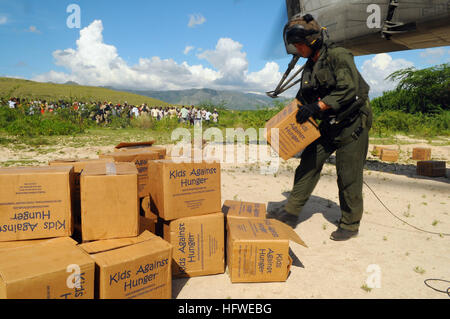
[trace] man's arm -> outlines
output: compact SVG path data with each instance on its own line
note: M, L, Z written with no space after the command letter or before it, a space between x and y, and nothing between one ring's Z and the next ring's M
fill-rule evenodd
M336 82L336 88L319 102L319 106L324 110L331 108L337 111L341 109L341 107L353 102L355 100L359 87L359 73L354 62L353 56L350 52L343 48L337 48L330 51L330 65L335 74Z
M322 101L318 101L320 102L318 104L321 110L322 111L323 111L327 110L331 108L332 107L326 104Z

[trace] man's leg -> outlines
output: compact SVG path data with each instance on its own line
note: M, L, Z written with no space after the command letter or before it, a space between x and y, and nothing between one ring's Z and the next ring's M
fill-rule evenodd
M288 202L285 207L286 212L293 215L298 216L318 183L323 166L326 161L334 151L324 140L325 139L321 138L306 148L302 155L300 164L295 173L294 184L292 191L288 199Z
M363 179L363 171L368 151L369 138L368 135L368 129L364 129L362 133L358 139L336 151L336 165L338 178L339 196L342 217L338 227L348 231L358 232L363 213L363 199L362 195Z

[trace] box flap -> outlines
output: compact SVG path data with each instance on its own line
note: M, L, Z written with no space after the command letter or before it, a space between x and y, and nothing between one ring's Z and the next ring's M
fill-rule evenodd
M67 268L68 264L77 262L79 265L92 263L92 259L81 250L77 248L75 241L68 237L62 237L31 244L27 245L1 249L0 268L0 275L4 281L9 282L35 277L41 274L59 271Z
M122 175L139 174L134 163L122 162L117 163L98 163L100 164L95 163L87 165L86 166L82 173L83 176L87 176L110 175Z
M60 166L73 165L75 174L76 173L80 173L84 169L86 165L98 164L103 163L113 162L113 158L104 158L100 159L59 159L49 162L49 165L53 167L54 166Z
M291 227L279 221L272 219L236 218L226 220L233 239L240 240L290 240L306 247L307 247L303 241L295 232Z
M73 163L84 162L94 162L99 160L97 159L79 159L72 158L68 159L56 159L48 163L61 164L65 164L69 163L69 164Z
M128 143L124 142L119 144L114 148L119 149L127 147L145 146L152 146L156 141L154 140L150 140L152 141L140 142L132 142Z
M82 244L78 245L83 250L90 254L94 254L107 251L124 247L150 240L155 239L157 236L148 231L144 231L143 233L136 237L123 238L119 239L113 239L96 241Z
M131 161L135 159L136 158L143 157L147 157L150 159L161 159L160 155L157 150L145 149L140 150L138 149L134 149L130 150L126 150L126 151L110 153L102 154L100 156L101 159L113 159L120 162L121 161Z
M308 248L308 247L296 232L289 226L280 221L274 219L270 220L276 225L277 229L283 230L282 231L288 239L303 246Z
M223 214L222 212L218 212L216 213L212 213L201 215L182 217L175 220L168 221L165 223L168 223L172 228L172 225L182 223L189 223L191 222L196 223L204 221L210 219L222 219L223 221Z
M265 219L266 215L266 205L262 203L244 202L242 201L226 200L222 207L222 212L228 217L239 217L252 218Z
M70 242L74 245L78 245L76 241L69 237L62 237L60 238L42 239L28 240L16 241L4 242L0 242L0 250L20 248L21 247L26 247L39 244L44 244L49 242L62 241Z
M68 164L67 166L59 166L55 167L51 166L29 167L22 167L4 168L0 168L0 174L8 175L11 174L17 175L18 174L38 174L61 173L68 173L73 169L73 165Z

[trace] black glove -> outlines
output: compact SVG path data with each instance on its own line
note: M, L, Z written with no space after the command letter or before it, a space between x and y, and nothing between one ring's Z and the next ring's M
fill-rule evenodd
M310 117L317 116L320 114L321 110L318 104L319 103L311 103L313 104L299 105L299 111L297 112L296 119L299 124L303 124L303 123L307 122Z

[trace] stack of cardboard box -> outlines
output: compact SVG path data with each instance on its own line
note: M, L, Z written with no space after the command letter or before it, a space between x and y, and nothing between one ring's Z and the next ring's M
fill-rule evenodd
M417 147L418 148L413 148L412 155L412 160L421 161L429 161L432 159L431 154L431 148L427 148Z
M44 167L0 169L0 283L0 298L104 298L108 299L147 298L172 298L172 277L189 277L224 274L227 258L231 282L255 282L286 281L292 261L289 254L289 240L305 245L291 228L277 221L265 219L266 209L264 204L227 201L221 206L221 163L199 162L182 162L165 159L165 148L153 146L153 142L119 144L114 153L106 154L95 160L54 160Z
M171 298L172 277L171 272L173 247L161 238L152 233L152 228L145 216L140 216L142 200L150 195L148 168L151 161L164 158L165 154L165 149L144 143L128 143L117 146L118 152L99 155L100 160L113 160L105 165L91 165L85 168L81 176L81 234L83 242L80 247L95 260L97 272L96 298L110 299L146 298L151 299L162 298L166 299Z
M413 148L412 155L412 160L417 161L416 173L420 176L435 177L446 177L446 161L440 161L432 160L432 152L431 148L416 147L418 148Z
M225 241L224 234L224 216L221 210L221 175L219 163L194 162L180 163L170 160L158 160L151 162L149 166L150 186L150 197L147 209L147 214L156 214L158 219L156 230L164 239L173 245L173 276L178 277L189 277L210 275L224 273L225 269L224 254Z
M94 298L94 261L90 258L77 246L75 241L68 237L72 235L73 225L71 194L71 187L73 179L73 165L62 167L12 168L0 169L0 255L0 298L19 299L34 298L38 299L49 298Z
M156 147L151 151L142 149L121 152L120 156L108 156L95 160L71 160L55 161L44 167L0 169L0 265L0 298L31 298L36 299L57 298L171 298L171 283L172 245L148 231L151 227L147 220L140 216L140 197L149 196L142 173L146 171L146 160L164 158L165 149Z

